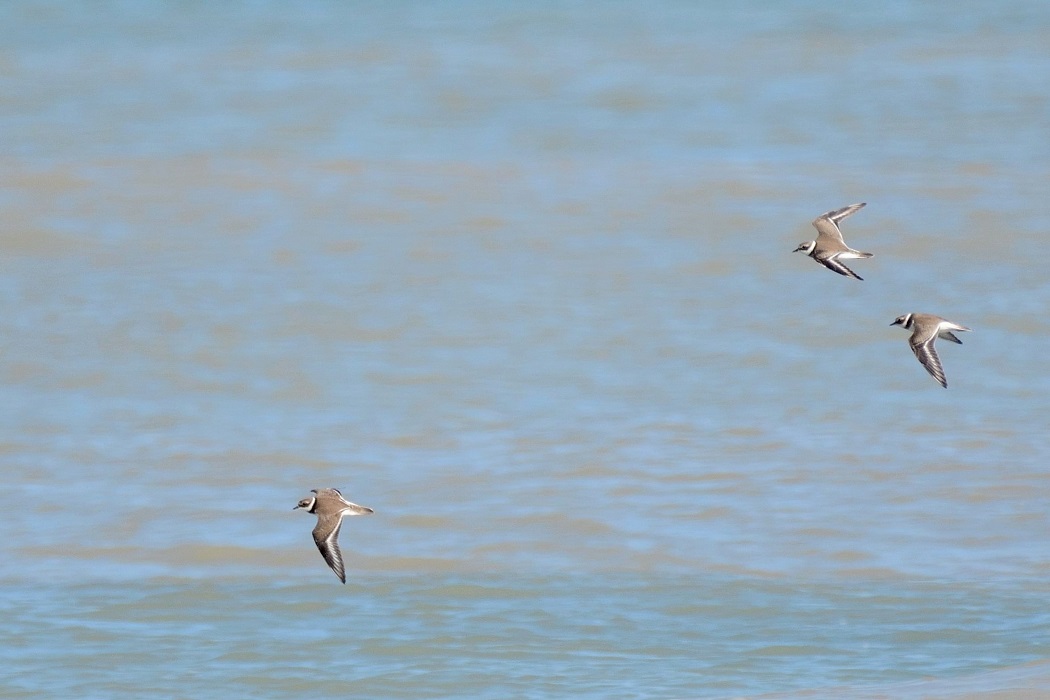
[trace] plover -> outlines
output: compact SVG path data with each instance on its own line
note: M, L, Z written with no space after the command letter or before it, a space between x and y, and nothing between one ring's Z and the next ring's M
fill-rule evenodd
M347 516L372 514L373 509L348 502L336 488L323 488L311 490L316 495L300 500L293 509L303 509L317 516L317 523L312 532L313 538L321 554L326 562L344 584L346 580L344 565L337 539L343 518Z
M945 375L934 345L936 339L940 337L958 344L963 344L951 331L970 331L970 329L935 315L922 313L908 313L897 318L891 325L901 325L904 329L912 331L909 341L910 347L920 362L926 369L943 387L948 388Z
M817 239L801 243L793 252L803 252L825 267L839 274L861 280L863 279L843 264L840 260L849 259L871 258L874 254L851 249L845 244L838 223L867 205L862 202L824 213L812 222L818 233Z

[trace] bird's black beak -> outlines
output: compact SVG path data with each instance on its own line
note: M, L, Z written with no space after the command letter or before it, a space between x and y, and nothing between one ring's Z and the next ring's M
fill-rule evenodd
M889 325L891 326L895 325L899 325L902 323L898 320L896 320Z

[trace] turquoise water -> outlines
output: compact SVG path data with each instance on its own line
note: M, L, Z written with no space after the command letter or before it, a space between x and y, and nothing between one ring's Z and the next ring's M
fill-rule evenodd
M46 689L51 695L96 696L170 694L208 698L223 691L242 696L277 697L296 695L394 697L720 697L809 682L855 685L992 668L1003 658L1029 658L1046 653L1045 590L936 583L792 583L715 575L508 576L403 574L370 576L348 591L326 584L279 584L271 580L171 582L162 580L115 589L107 583L21 589L5 609L4 637L23 641L4 652L4 665L25 670L5 691ZM1019 639L1025 629L1043 639ZM840 687L835 696L852 696Z
M144 4L82 8L19 1L0 7L0 380L0 467L7 478L0 529L0 696L215 696L530 697L1050 697L1048 397L1048 281L1039 255L1047 228L1050 12L1042 3L962 4L894 3L862 8L823 2L722 7L699 3L623 4ZM298 499L327 485L377 512L347 522L341 535L349 582L342 587L315 550ZM842 225L848 242L876 256L851 265L866 281L846 280L791 252L819 213L858 200L869 205ZM915 360L893 318L910 311L934 312L975 329L940 351L950 386L943 391Z

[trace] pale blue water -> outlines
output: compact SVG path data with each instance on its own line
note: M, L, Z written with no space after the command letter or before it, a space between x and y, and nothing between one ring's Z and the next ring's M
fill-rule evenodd
M1048 376L1046 241L1050 108L1050 9L1042 3L722 4L141 4L105 7L16 2L0 7L0 381L0 464L7 482L0 498L0 697L302 697L305 693L378 697L927 697L1050 696ZM336 486L377 514L347 522L341 537L349 576L342 587L317 554L296 501L318 486ZM857 200L870 204L842 225L848 242L876 256L851 265L866 281L844 279L789 251L811 235L814 216ZM936 313L973 328L960 346L939 343L949 390L924 373L891 320L911 310Z
M489 697L689 697L752 693L818 678L833 684L871 684L893 678L955 674L993 667L1003 658L1028 658L1045 652L1045 642L1023 641L1019 634L1046 629L1044 597L1010 587L907 583L786 585L776 582L707 575L684 577L616 575L600 579L567 575L499 577L398 574L370 577L350 593L329 585L198 581L191 585L163 581L115 590L108 584L49 586L11 596L12 608L5 607L4 637L23 641L5 653L5 663L27 672L7 686L8 693L45 688L51 695L97 697L178 693L186 697L214 697L223 691L242 696Z

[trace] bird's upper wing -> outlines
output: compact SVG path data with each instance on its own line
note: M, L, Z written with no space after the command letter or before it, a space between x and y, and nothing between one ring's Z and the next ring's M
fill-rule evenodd
M933 377L945 388L947 388L946 378L938 355L935 350L934 343L936 336L933 336L927 339L918 341L910 341L911 347L915 355L920 362Z
M867 203L857 203L839 209L826 212L812 222L818 233L818 241L822 242L824 247L839 245L846 249L838 223L865 206Z
M318 522L312 533L315 543L326 562L332 569L345 585L345 571L344 564L338 543L338 537L341 527L342 519L340 515L331 515L318 518Z

